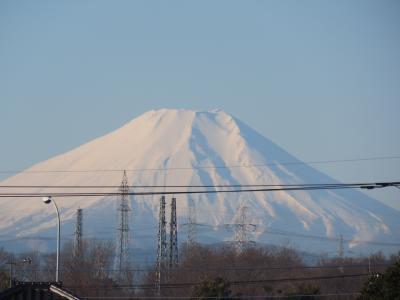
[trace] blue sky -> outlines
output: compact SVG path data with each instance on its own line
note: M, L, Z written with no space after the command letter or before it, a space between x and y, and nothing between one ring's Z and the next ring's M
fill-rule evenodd
M400 155L400 1L322 1L171 1L14 1L2 0L0 4L0 165L2 170L18 170L68 150L119 127L126 122L149 110L163 107L204 109L219 108L239 118L299 158L305 161L328 160ZM400 159L390 160L318 165L319 169L344 182L358 181L399 180ZM372 196L400 209L400 190L373 191Z

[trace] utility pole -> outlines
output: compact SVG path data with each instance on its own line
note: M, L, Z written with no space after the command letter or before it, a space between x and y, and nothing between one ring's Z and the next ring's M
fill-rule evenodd
M129 188L127 176L126 172L124 169L123 178L119 189L121 193L120 201L118 207L118 225L117 229L118 233L117 242L116 252L117 258L116 268L118 272L119 279L121 279L124 268L128 262L129 246L130 237L129 236L129 213L131 210L129 200Z
M173 197L171 203L171 209L170 230L170 234L169 255L169 267L171 268L178 265L178 240L177 221L176 202L176 198Z
M158 294L160 294L160 286L164 281L165 273L164 275L165 269L165 265L167 257L166 229L165 206L166 202L165 201L165 196L161 196L160 200L159 217L158 241L157 255L156 266L156 286Z
M81 257L82 253L82 233L83 219L82 210L80 207L77 211L76 226L75 231L74 250L74 257Z

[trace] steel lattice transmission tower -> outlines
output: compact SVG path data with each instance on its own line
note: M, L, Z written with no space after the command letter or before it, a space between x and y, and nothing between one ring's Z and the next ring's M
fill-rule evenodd
M190 197L188 201L188 230L187 245L189 249L196 244L197 240L197 234L196 225L197 227L196 208L195 203L191 197Z
M165 207L166 202L165 200L165 196L161 196L160 200L159 217L158 241L157 255L156 266L156 279L157 291L160 292L160 286L164 281L165 271L165 267L167 256L166 228Z
M123 178L119 189L121 193L120 201L118 207L118 224L117 231L118 231L116 252L117 260L117 264L116 268L120 276L128 262L129 246L130 239L129 232L129 215L131 210L129 200L129 188L127 175L124 169Z
M75 231L74 250L74 256L76 257L80 257L82 254L82 235L83 217L82 210L80 207L77 211L76 226Z
M344 244L343 235L340 235L339 243L338 252L338 256L339 258L343 258L344 256Z
M174 266L178 265L178 238L177 221L176 202L176 198L173 197L171 201L171 209L170 230L170 234L169 255L169 264L170 268Z
M248 219L248 209L250 209L246 206L241 206L239 210L239 215L237 221L234 223L235 237L234 237L236 245L237 251L240 253L244 250L249 241L248 242L248 237L247 233L255 230L256 226L255 224L252 224L247 221Z

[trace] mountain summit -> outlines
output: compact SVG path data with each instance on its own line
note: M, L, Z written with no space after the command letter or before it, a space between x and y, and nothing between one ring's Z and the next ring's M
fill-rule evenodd
M102 186L102 188L85 189L73 188L75 192L117 191L103 186L119 186L124 169L127 173L129 182L134 192L151 191L142 186L158 185L202 186L225 185L337 183L333 179L296 159L287 152L239 120L220 110L204 111L162 109L147 112L118 129L68 152L37 164L26 170L1 182L2 185L71 186ZM177 200L178 219L180 224L187 223L188 211L195 212L198 223L208 225L199 231L199 241L212 242L232 239L232 232L228 228L233 228L242 208L246 207L246 222L253 224L249 239L267 243L290 243L308 250L332 250L332 243L337 244L340 236L345 238L347 248L365 245L365 241L399 241L399 213L362 193L354 190L324 190L320 191L279 191L275 192L178 195ZM84 235L92 237L110 236L115 234L118 196L99 196L91 197L57 198L61 213L64 236L72 235L76 208L84 209ZM56 222L54 211L35 198L16 199L0 198L0 230L4 236L33 236L46 233ZM158 196L131 196L132 216L131 227L135 244L156 245L155 239L158 214ZM51 192L44 188L31 188L29 192ZM185 241L184 226L180 226L180 241ZM61 188L54 188L53 192L66 192ZM189 188L178 188L183 192Z

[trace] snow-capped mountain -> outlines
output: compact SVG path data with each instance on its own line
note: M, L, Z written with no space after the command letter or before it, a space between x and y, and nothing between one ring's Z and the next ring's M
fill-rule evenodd
M65 153L35 165L21 173L2 181L1 185L90 186L118 186L122 180L123 169L127 171L129 184L135 186L162 185L220 185L336 183L333 179L296 159L287 152L239 120L220 110L203 111L162 109L148 112L112 132ZM190 205L195 213L197 222L206 226L198 226L198 239L204 242L213 242L232 239L234 224L240 216L240 207L247 207L247 222L257 225L248 234L249 239L267 243L287 243L308 250L335 250L339 236L354 242L345 243L348 248L366 245L357 241L376 241L400 243L400 213L356 190L324 190L320 191L281 191L273 192L181 195L177 195L177 209L180 228L180 241L185 241L184 231ZM27 237L47 234L57 223L53 208L43 204L40 198L0 198L0 237ZM60 197L56 199L61 212L63 237L72 236L76 210L80 206L84 211L84 235L91 237L110 237L115 234L118 196L99 196L95 197ZM156 245L155 237L159 206L158 202L159 196L131 196L132 216L131 225L135 245ZM32 188L24 191L33 193L42 192L51 193L66 191L66 189ZM75 189L67 191L117 191L111 188ZM156 190L137 187L131 190L137 192ZM310 237L317 236L331 238L332 242ZM181 188L170 188L170 190L186 190Z

